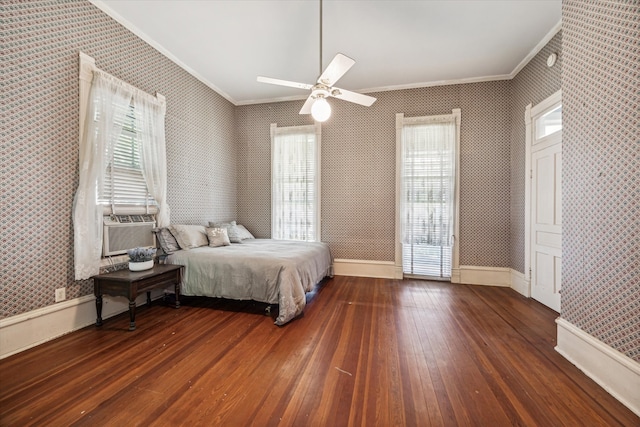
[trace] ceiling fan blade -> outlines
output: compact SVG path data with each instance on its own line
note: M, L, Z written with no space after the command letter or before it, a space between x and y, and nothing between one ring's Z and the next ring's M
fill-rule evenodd
M259 82L277 85L292 87L301 89L310 90L313 86L313 85L283 80L266 77L258 76L257 81Z
M332 86L355 64L354 60L340 53L338 53L327 67L319 78L317 82L328 86Z
M299 113L300 114L311 114L311 108L313 104L314 100L315 99L311 97L313 96L309 96L305 102Z
M347 101L359 104L365 106L371 106L377 99L377 98L342 89L338 88L332 88L331 96Z

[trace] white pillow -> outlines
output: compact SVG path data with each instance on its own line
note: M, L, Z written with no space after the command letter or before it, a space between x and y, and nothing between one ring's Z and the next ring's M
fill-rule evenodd
M230 245L230 242L226 228L207 228L206 230L210 248L211 247L215 247L226 246Z
M209 227L216 228L223 228L227 229L228 234L230 242L235 243L241 243L241 237L240 239L238 228L235 220L230 222L209 222Z
M176 239L177 242L181 249L190 249L202 246L205 246L209 244L205 227L200 225L169 225L169 230Z
M241 240L250 239L255 239L255 237L242 225L238 224L237 226L239 237Z

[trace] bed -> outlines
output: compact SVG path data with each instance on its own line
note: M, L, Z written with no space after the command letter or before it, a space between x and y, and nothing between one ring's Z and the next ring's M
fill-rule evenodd
M252 300L270 304L278 304L279 311L275 321L275 325L283 325L301 314L306 304L306 293L311 291L324 278L332 274L332 258L328 245L321 242L307 242L265 239L248 239L228 246L216 247L202 246L187 250L179 250L167 256L166 263L185 265L181 294L187 296L197 296L218 297L239 300Z

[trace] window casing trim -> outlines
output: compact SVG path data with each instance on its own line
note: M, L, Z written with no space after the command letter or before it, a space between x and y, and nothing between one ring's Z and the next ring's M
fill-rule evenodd
M459 217L460 195L460 131L461 109L452 109L452 114L414 117L405 117L403 113L396 113L396 189L395 240L395 277L399 279L403 279L402 248L402 225L401 220L402 176L402 135L404 126L430 123L455 121L456 134L455 139L456 148L455 169L454 204L453 250L451 263L452 273L451 282L456 283L460 282L459 251L460 242L459 235Z
M95 59L79 51L80 68L79 66L79 144L82 148L82 137L85 128L88 110L89 100L94 72L98 69L95 63ZM106 204L102 204L104 214L107 215L116 213L121 214L158 214L158 206L154 204L149 204L146 206L140 205L120 204L114 205ZM121 83L129 86L131 90L142 96L153 99L161 105L163 112L166 112L166 97L159 93L154 96L144 92L139 89L124 82ZM103 71L100 72L107 74Z
M309 134L314 133L316 142L316 154L315 163L316 177L315 175L316 208L314 217L315 223L315 232L314 241L321 241L321 150L321 124L318 122L312 125L282 127L278 127L276 122L270 125L271 149L271 186L273 183L273 170L275 150L275 137L279 135L296 134L304 133ZM272 187L271 192L271 228L273 234L275 218L273 216L274 192Z

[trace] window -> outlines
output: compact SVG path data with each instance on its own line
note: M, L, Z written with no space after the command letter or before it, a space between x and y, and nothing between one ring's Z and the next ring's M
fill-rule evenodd
M536 138L540 139L547 136L559 131L562 129L562 106L560 105L545 113L535 120Z
M271 124L272 154L272 238L277 239L313 241L320 240L320 125L281 127Z
M79 107L79 179L73 205L75 280L85 280L99 273L103 248L103 215L118 206L118 213L139 214L149 213L149 204L153 203L158 227L167 227L170 222L170 211L166 200L167 196L165 127L166 98L160 94L152 96L97 68L94 59L80 52L79 85L80 92Z
M117 126L123 126L112 153L107 149L105 154L108 162L105 172L102 192L98 198L98 203L104 205L110 205L114 214L117 206L145 206L156 205L155 201L150 195L142 171L141 149L142 115L136 112L134 105L129 105L124 114L116 115L125 118Z
M457 224L457 166L458 160L459 110L454 110L454 114L441 116L406 118L401 114L397 115L398 171L397 177L399 193L398 201L399 257L403 274L447 279L451 278L454 261L454 246Z

